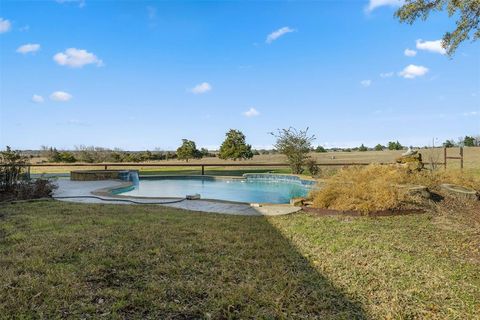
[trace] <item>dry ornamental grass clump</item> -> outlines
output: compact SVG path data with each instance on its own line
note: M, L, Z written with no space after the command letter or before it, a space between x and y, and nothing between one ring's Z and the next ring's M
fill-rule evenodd
M456 184L480 191L480 181L457 171L450 172L425 170L412 172L402 166L373 164L365 167L351 167L342 169L327 181L324 187L311 193L314 207L341 210L352 210L361 212L366 214L376 211L420 208L425 201L410 192L408 186L416 186L421 185L436 191L441 183L447 183Z

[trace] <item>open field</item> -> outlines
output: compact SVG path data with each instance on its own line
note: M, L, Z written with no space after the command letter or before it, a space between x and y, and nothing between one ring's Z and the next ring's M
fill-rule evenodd
M480 317L480 244L478 208L446 209L441 207L437 213L376 218L320 217L304 213L272 218L231 216L197 213L156 206L91 205L44 201L1 206L0 214L0 313L3 317L32 318L123 318L133 319L240 318L403 319L472 319Z
M311 153L311 155L317 162L330 164L341 163L361 163L366 162L389 163L394 162L396 158L400 156L403 151L386 151L346 152ZM175 167L161 167L162 164L168 164L185 163L184 161L175 160L148 162L160 165L157 167L130 167L126 164L114 168L139 169L142 174L199 174L201 168ZM252 159L244 161L227 161L216 158L206 158L198 160L191 160L190 163L195 164L223 164L227 165L232 163L236 164L243 163L284 163L287 159L282 155L274 154L276 155L260 155L256 156ZM210 167L206 168L206 174L219 175L240 175L246 172L263 172L272 171L280 173L289 173L289 168L259 167L260 168L244 167L230 167ZM470 148L464 148L464 156L465 160L464 165L466 170L480 176L480 147L474 147ZM77 168L66 165L58 167L32 167L32 173L66 173L72 170L79 169L99 169L99 167L85 167ZM432 158L435 162L443 162L443 149L439 148L435 149L420 149L425 162L431 162ZM449 160L448 165L449 168L459 168L459 160ZM451 148L447 150L449 156L458 156L459 148ZM36 161L41 160L37 158Z

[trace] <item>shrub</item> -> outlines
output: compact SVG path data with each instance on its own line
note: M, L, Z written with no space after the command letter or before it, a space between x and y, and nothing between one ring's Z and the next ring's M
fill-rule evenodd
M0 200L15 200L39 198L51 196L55 187L50 180L46 179L27 180L27 178L24 174L25 167L28 157L23 156L19 151L12 151L8 145L5 151L0 152L0 179Z
M0 151L0 191L9 193L10 192L14 192L16 187L18 183L21 179L25 169L25 165L27 162L27 157L23 156L19 151L10 150L12 149L8 146L7 146L5 151Z
M313 177L317 176L320 170L320 169L315 160L313 159L308 159L306 163L307 168L311 176Z
M317 148L315 148L315 152L320 153L325 153L328 151L322 146L317 146Z
M52 197L54 190L58 187L49 179L40 178L30 181L25 181L18 184L16 191L14 195L16 200L33 199L43 198L48 197Z

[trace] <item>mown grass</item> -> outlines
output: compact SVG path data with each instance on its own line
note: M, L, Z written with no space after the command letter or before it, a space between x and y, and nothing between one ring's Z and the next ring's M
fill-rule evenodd
M214 318L320 318L324 319L403 318L471 319L479 317L480 285L479 233L480 219L473 213L479 208L443 209L431 214L376 218L320 217L303 213L273 218L232 216L190 212L157 206L87 205L49 201L1 206L0 214L0 315L7 318L156 318L165 319Z

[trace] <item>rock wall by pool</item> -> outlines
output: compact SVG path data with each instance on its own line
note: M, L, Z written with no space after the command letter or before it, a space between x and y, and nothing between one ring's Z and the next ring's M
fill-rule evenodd
M316 182L311 180L307 180L301 179L297 176L291 175L278 174L260 173L247 173L242 175L247 179L257 179L259 180L278 181L295 183L299 183L308 186L312 186L316 184Z
M87 181L110 180L119 180L136 182L138 183L138 170L77 170L70 172L70 180L75 181Z

